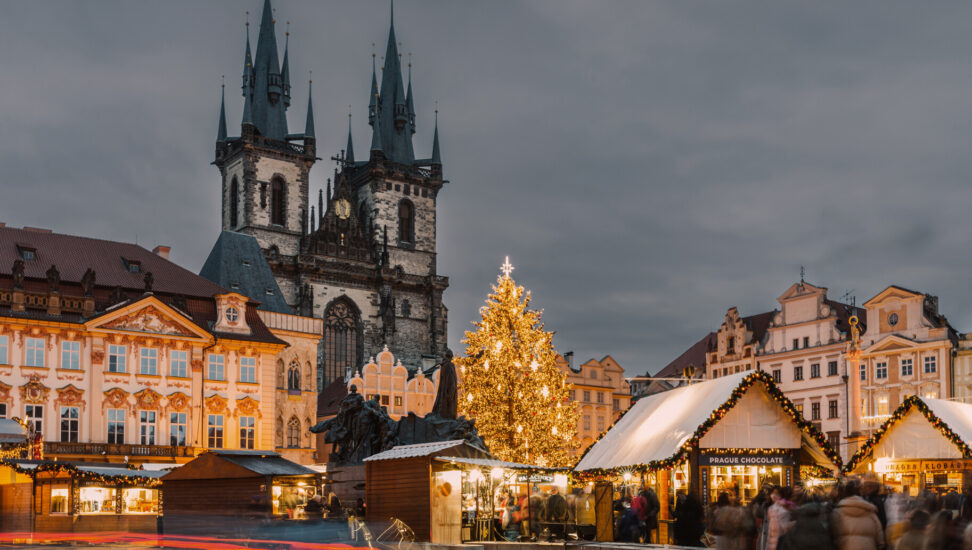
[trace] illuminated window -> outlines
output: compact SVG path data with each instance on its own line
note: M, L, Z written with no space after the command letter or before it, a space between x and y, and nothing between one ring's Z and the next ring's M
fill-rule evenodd
M394 399L394 403L396 407L401 407L403 403L403 401L402 396L395 396Z
M799 404L795 404L795 407L798 413L800 413L800 414L802 418L803 412L803 404L801 403Z
M61 363L60 368L65 369L76 370L80 370L80 342L74 341L63 341L62 346Z
M64 486L55 486L51 488L50 514L67 514L68 510L69 488Z
M878 398L877 403L877 407L876 414L879 416L884 416L889 414L889 406L888 397L883 396Z
M928 390L924 393L924 397L926 398L933 399L937 399L938 397L938 391L933 389L932 390Z
M81 487L79 490L79 511L83 514L116 513L116 502L117 490L113 488L99 487Z
M126 514L157 514L159 510L158 507L158 490L154 489L134 488L127 488L122 490L122 512Z
M34 367L45 367L45 340L42 338L28 338L25 339L25 366Z

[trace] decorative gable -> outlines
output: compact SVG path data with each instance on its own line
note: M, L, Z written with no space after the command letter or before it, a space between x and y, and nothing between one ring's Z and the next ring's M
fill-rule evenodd
M139 301L91 320L87 323L88 329L99 329L104 330L154 334L168 336L208 339L210 335L203 329L176 311L153 296L149 296Z
M247 304L248 299L237 292L213 296L216 301L217 315L217 319L213 328L213 332L243 334L249 335L252 332L246 320Z

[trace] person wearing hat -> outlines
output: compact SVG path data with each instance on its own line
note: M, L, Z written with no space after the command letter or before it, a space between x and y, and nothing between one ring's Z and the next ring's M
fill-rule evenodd
M899 538L895 546L895 550L922 550L924 542L926 528L930 521L930 516L928 512L922 509L916 509L910 516L907 529L903 535Z

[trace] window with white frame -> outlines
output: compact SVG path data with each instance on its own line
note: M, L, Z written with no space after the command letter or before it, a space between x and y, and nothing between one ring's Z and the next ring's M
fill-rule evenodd
M126 362L127 348L123 345L110 344L108 347L108 372L117 373L123 373L127 372L126 367Z
M239 381L246 383L256 383L256 357L240 357L240 372Z
M886 396L881 396L877 398L876 414L879 416L885 416L889 414L889 398Z
M591 430L591 418L588 414L583 417L583 428L586 432Z
M937 356L925 356L924 359L924 373L929 374L937 372Z
M859 366L859 376L861 381L866 381L867 379L867 367L865 363L861 363Z
M828 418L833 419L838 418L839 414L838 413L838 400L834 399L830 399L828 403Z
M207 445L211 448L223 448L224 426L224 419L223 415L209 414L207 421L208 432Z
M109 444L123 444L125 441L125 409L107 409L107 439Z
M913 359L909 358L902 358L901 361L901 376L913 376Z
M208 380L225 381L225 356L221 354L209 354L208 373Z
M820 402L811 402L811 420L816 421L821 420L821 406Z
M875 366L875 379L888 379L888 371L887 362L881 361L883 362L877 362Z
M778 384L782 382L782 380L781 369L773 369L772 374L774 382Z
M820 376L820 364L818 363L812 363L810 366L810 378L819 378Z
M143 410L139 412L139 443L142 445L155 445L156 439L156 411L151 411Z
M0 364L10 364L9 353L9 341L8 336L0 335Z
M37 405L27 404L25 407L25 416L28 429L33 433L39 433L43 434L43 413L44 405Z
M60 368L65 369L76 370L80 370L80 342L76 341L62 341L61 348L61 361Z
M184 350L173 350L169 352L169 376L184 378L188 376L188 367L187 352Z
M60 442L77 442L79 429L79 407L69 407L65 406L60 408Z
M139 374L144 375L158 375L158 348L140 348Z
M838 361L829 361L828 364L828 376L834 376L838 375Z
M183 412L171 412L169 419L169 445L174 446L186 446L187 421L187 415Z
M25 366L34 367L45 367L45 350L46 344L44 338L33 338L29 337L25 339Z
M255 440L255 418L251 416L240 416L240 449L253 449Z
M803 380L803 367L801 366L795 366L793 370L793 379L794 381L798 381Z

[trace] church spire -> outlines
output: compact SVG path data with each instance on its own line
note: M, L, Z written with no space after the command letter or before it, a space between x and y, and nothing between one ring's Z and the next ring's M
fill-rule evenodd
M305 137L315 137L314 118L312 100L312 79L310 79L308 86L308 99L307 114L304 133Z
M408 83L406 97L406 105L408 120L408 124L411 134L416 133L415 122L415 115L413 102L412 85L411 75L412 71L412 65L411 60L409 60L408 67Z
M371 149L372 157L374 152L383 152L382 143L382 125L381 121L382 117L380 115L375 117L372 138Z
M247 19L245 25L246 43L244 61L244 68L242 78L242 90L244 98L244 104L242 120L242 124L253 124L251 106L253 91L253 60L251 52L249 33L249 13L247 10Z
M382 73L380 92L377 102L377 118L376 126L381 125L380 146L388 159L401 164L412 165L415 159L411 139L405 90L402 79L401 61L394 26L394 7L392 2L391 9L391 19Z
M439 144L438 127L437 121L438 117L438 108L435 111L435 127L434 132L432 153L431 162L432 165L437 165L441 166L440 148Z
M285 50L282 67L283 91L283 100L285 107L289 107L291 97L290 90L289 55L289 20L287 23L287 29L285 32Z
M222 142L226 140L227 136L227 130L225 110L225 84L221 84L221 101L218 126L217 142Z
M375 53L372 51L373 65L371 91L369 102L369 125L374 126L376 117L378 113L378 101L379 93L377 83L375 63Z
M349 111L348 120L348 132L347 145L345 154L345 158L346 162L351 163L355 163L354 159L353 144L351 126L351 114Z
M287 131L286 109L289 102L289 93L286 89L283 75L280 66L274 27L273 11L270 0L265 0L261 20L259 36L251 71L252 90L251 112L252 122L263 136L282 141L286 139Z

